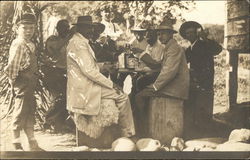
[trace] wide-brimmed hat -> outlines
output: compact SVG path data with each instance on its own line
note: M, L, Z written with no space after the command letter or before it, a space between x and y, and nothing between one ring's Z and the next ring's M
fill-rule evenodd
M130 30L133 32L145 32L147 30L139 27L135 27Z
M176 29L175 31L172 24L166 21L163 21L157 28L156 26L156 30L166 30L174 32L172 33L177 33Z
M191 21L186 21L188 22L184 22L181 26L179 30L180 35L184 38L185 38L185 33L186 29L194 27L192 28L199 28L203 29L201 25L202 24L197 23L199 22Z
M80 16L77 18L77 22L71 25L79 25L83 24L88 25L94 25L93 22L92 17L90 16Z
M32 14L28 13L23 14L20 18L18 22L17 20L17 24L35 24L36 22L36 16Z
M93 23L94 27L94 32L96 32L100 34L104 32L105 28L105 25L101 23L95 22Z
M138 24L131 29L132 32L145 32L146 30L146 29L142 27L142 23L140 23Z

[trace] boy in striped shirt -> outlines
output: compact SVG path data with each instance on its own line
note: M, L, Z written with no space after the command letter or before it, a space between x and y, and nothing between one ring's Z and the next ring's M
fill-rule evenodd
M20 139L20 131L23 129L28 139L30 151L40 151L42 150L38 145L34 135L35 114L36 104L34 93L38 78L36 72L38 71L37 66L37 58L35 54L35 46L31 39L34 35L36 19L34 15L30 14L23 14L20 20L17 24L17 28L16 32L18 37L12 42L9 52L9 57L7 66L5 68L5 72L8 76L14 98L14 108L12 118L13 143L15 151L22 151L23 149Z

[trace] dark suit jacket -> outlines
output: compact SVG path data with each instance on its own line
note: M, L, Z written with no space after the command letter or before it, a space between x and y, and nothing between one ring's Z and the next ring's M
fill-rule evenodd
M206 40L208 41L201 40L197 40L197 41L191 49L191 47L187 48L186 53L187 62L190 63L190 77L191 83L196 84L205 89L211 89L213 88L214 76L214 56L218 54L222 51L222 47L216 42L212 40Z
M159 75L154 83L154 85L157 89L159 93L168 96L170 96L184 100L188 98L189 86L189 72L186 60L184 51L181 46L180 47L176 41L177 40L172 39L166 44L165 49L165 51L163 55L162 67Z

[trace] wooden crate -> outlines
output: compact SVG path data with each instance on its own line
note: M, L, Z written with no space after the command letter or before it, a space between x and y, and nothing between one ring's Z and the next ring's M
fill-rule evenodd
M149 115L149 136L160 141L163 145L164 144L170 145L171 142L174 137L182 137L183 131L183 105L174 105L176 106L170 105L169 101L170 102L175 100L169 100L169 98L158 97L154 97L150 100L148 113Z
M249 28L250 19L249 14L249 2L246 1L248 0L231 0L227 1L227 33L226 37L227 45L227 49L233 51L237 51L243 53L248 53L250 52L249 41L249 33L250 35Z
M227 13L228 19L231 19L243 16L245 16L249 15L249 2L246 0L228 0L227 3Z

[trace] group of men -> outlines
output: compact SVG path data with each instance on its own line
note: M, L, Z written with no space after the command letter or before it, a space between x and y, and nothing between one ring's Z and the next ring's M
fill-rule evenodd
M189 123L202 127L203 123L211 120L213 107L213 86L214 66L213 56L219 54L223 48L214 41L208 39L204 33L201 25L197 22L189 21L181 25L180 32L181 36L191 42L191 46L185 51L172 36L178 32L174 30L172 25L167 22L162 22L157 28L149 29L144 39L145 29L134 30L134 34L138 38L132 42L132 47L136 52L140 53L139 59L144 62L146 66L157 71L152 74L141 75L135 83L139 86L135 96L135 102L133 105L136 109L139 123L145 119L144 111L149 98L156 96L165 97L171 107L179 106L184 107L185 112L191 111L187 114L194 122ZM107 57L114 58L114 54L107 52L119 52L119 49L112 50L108 47L103 50L104 44L95 44L106 28L105 24L93 22L91 16L80 16L71 29L67 20L60 20L57 25L58 36L49 37L46 43L46 51L48 54L46 65L54 68L60 78L52 81L50 86L56 88L55 93L56 97L61 97L64 106L62 110L77 114L92 116L98 115L102 104L103 100L113 100L119 111L119 118L118 122L121 128L121 136L133 138L141 136L137 134L138 130L135 128L133 115L129 97L122 90L120 86L112 81L109 76L114 75L115 70L113 64L97 63L101 61L100 55L107 53ZM20 131L23 129L27 135L30 146L30 150L41 150L37 143L34 136L35 110L35 101L34 92L37 81L37 60L35 52L35 47L31 40L35 30L35 16L31 14L24 14L21 19L17 24L17 38L12 42L8 64L5 69L5 73L8 75L12 89L15 95L15 106L13 118L13 144L16 150L23 150L20 139ZM187 67L190 62L190 69ZM62 83L57 87L53 86Z

